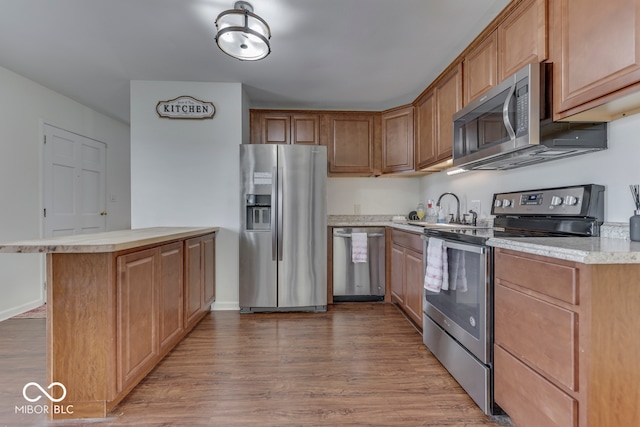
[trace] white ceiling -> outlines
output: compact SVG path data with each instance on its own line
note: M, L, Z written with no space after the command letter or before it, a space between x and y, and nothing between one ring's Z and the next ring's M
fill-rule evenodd
M256 13L267 21L272 31L272 54L259 62L243 62L223 54L215 44L215 19L220 12L233 8L234 0L0 0L0 65L105 114L129 123L129 81L136 80L243 82L253 108L275 108L383 110L413 101L507 4L510 0L250 0Z

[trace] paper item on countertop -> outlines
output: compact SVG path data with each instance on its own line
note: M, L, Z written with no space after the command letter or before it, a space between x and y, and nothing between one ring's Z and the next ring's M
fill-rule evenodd
M367 249L367 233L351 233L352 255L352 263L366 263L368 258Z

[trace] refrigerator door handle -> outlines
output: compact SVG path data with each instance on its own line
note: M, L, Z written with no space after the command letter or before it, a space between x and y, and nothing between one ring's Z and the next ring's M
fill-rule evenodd
M277 182L278 186L277 190L278 194L277 204L278 202L277 211L277 219L278 223L277 226L278 244L277 242L278 250L278 260L281 261L283 260L283 199L283 168L279 166L277 173Z
M272 167L272 182L271 201L272 211L270 217L271 238L272 242L272 260L276 262L277 252L277 248L278 236L277 232L278 228L276 217L278 215L279 209L278 205L276 202L278 195L278 171L277 167Z

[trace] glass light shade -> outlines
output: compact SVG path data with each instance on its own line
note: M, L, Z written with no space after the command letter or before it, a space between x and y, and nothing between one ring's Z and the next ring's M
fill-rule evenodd
M216 20L216 24L218 31L216 37L216 42L222 51L231 56L241 60L258 60L267 56L270 52L270 28L264 20L250 11L245 9L233 9L221 13Z

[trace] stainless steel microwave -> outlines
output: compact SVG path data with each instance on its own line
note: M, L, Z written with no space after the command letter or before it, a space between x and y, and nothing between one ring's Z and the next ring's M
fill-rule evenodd
M552 79L551 64L528 64L479 98L471 102L453 116L454 137L453 142L453 166L461 170L490 169L509 169L600 150L607 148L607 123L580 122L552 122Z

